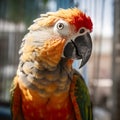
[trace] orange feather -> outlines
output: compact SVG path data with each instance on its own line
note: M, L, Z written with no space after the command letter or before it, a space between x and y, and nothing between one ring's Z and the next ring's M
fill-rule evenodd
M56 22L61 19L65 20L66 21L72 25L74 25L76 29L77 30L82 27L85 27L91 31L92 31L92 22L89 16L85 15L83 12L76 8L72 8L74 9L61 9L58 11L54 13L54 12L50 14L49 13L45 15L49 15L46 17L42 17L44 18L39 20L35 23L38 24L40 26L53 26L55 23Z

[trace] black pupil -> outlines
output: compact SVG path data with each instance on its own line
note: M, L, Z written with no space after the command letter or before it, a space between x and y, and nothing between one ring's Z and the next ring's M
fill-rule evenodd
M80 32L80 33L84 33L85 31L85 29L81 29Z
M61 23L59 23L58 27L59 29L63 28L63 24Z

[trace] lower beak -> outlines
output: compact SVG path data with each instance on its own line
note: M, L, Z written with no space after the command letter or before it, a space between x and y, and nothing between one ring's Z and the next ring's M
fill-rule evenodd
M67 43L64 49L64 54L63 52L64 56L65 57L73 59L82 59L82 61L80 67L80 68L86 64L89 59L91 55L92 49L92 41L89 33L86 34L82 36L79 36Z

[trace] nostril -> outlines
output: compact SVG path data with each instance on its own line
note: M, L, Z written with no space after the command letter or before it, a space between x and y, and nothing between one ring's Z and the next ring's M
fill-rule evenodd
M85 29L83 28L81 29L80 29L79 33L81 34L85 32Z

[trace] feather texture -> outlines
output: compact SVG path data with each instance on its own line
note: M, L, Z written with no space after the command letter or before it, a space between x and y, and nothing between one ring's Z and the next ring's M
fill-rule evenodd
M84 120L93 120L92 106L90 98L89 92L84 80L80 74L75 70L74 69L73 80L71 84L70 91L71 97L74 107L77 119L78 120L82 118Z
M11 108L13 120L92 120L92 113L90 99L88 90L84 82L82 77L76 72L72 69L73 58L83 59L88 55L84 52L90 46L85 43L89 43L90 37L84 36L86 37L80 37L89 33L92 29L92 24L91 19L82 12L76 8L72 9L68 9L66 10L62 9L56 12L49 12L45 14L41 14L39 18L35 19L33 24L29 28L29 33L26 34L22 41L19 53L20 55L20 59L16 76L13 81L13 84L11 90L11 97L12 95L11 104ZM78 30L82 29L80 28L85 28L85 33L81 34ZM81 48L78 49L79 44ZM81 43L78 38L84 38L80 39ZM65 57L64 52L66 55Z

